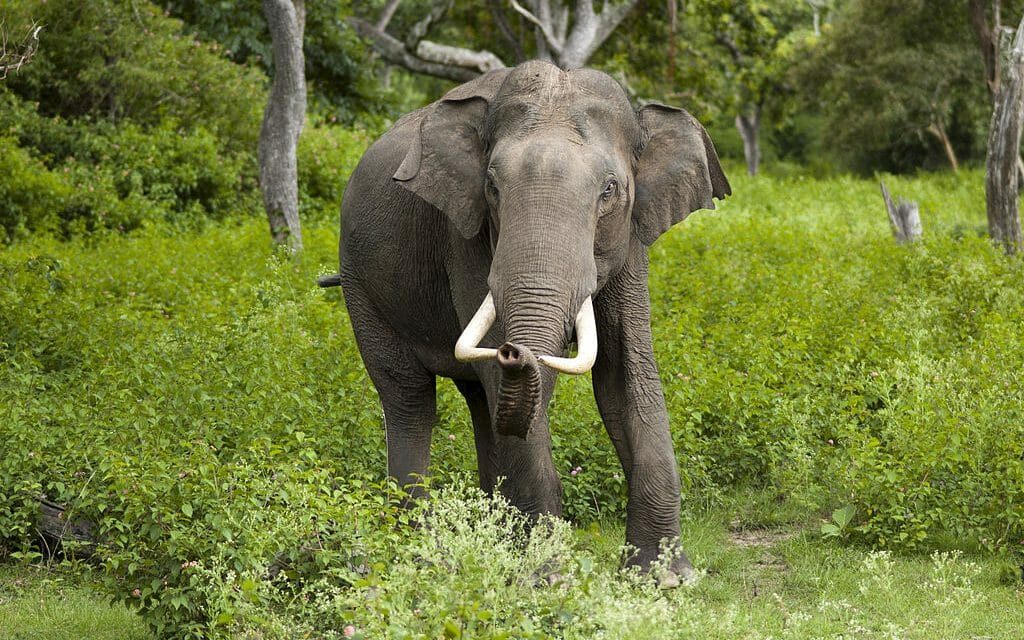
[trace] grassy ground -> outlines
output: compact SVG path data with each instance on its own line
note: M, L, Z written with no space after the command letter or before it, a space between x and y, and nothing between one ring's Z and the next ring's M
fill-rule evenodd
M683 523L683 536L702 579L693 587L636 595L652 617L662 619L681 637L722 638L898 638L902 639L1019 638L1024 628L1024 588L1018 567L999 557L936 552L930 555L895 555L821 540L816 524L759 493L749 493L728 501L729 505ZM125 608L108 604L81 575L57 568L0 565L0 640L57 639L132 639L153 637L139 618ZM576 529L580 557L594 558L596 572L611 571L618 559L623 532L618 522ZM620 633L605 637L631 637L626 616ZM552 586L573 591L582 585ZM642 617L649 613L641 610L629 612Z
M66 570L55 568L0 565L0 640L134 640L152 637L142 619L123 607L110 605L96 592L86 579Z

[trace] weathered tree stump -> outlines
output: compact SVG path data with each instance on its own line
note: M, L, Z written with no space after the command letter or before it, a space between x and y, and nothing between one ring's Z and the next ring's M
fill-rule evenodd
M922 229L918 203L900 197L896 203L882 181L880 183L881 191L892 226L894 235L898 243L903 244L919 240L922 234Z
M70 517L65 507L44 498L39 498L39 514L37 525L44 553L49 557L71 550L78 556L89 556L95 551L96 545L95 533L96 527L94 523L81 519Z

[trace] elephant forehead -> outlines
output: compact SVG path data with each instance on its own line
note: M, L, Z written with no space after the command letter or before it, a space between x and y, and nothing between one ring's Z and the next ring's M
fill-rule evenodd
M490 107L483 133L485 141L491 149L499 140L522 138L537 134L547 135L560 129L579 142L616 145L631 148L640 137L640 130L633 110L624 92L615 80L600 71L581 69L567 72L549 63L535 61L519 66L510 72Z
M498 101L527 98L540 105L551 104L561 100L572 91L571 75L556 66L542 61L532 61L519 66L512 70L503 83L496 97Z

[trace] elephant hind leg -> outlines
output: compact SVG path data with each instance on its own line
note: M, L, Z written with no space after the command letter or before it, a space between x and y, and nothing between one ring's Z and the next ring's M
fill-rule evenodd
M388 468L388 475L407 488L412 498L423 494L423 484L428 472L431 436L436 417L436 377L418 359L406 340L401 337L387 321L378 315L358 287L349 285L345 290L345 298L358 346L367 371L378 393L384 415Z
M493 493L497 480L498 472L490 409L484 387L480 382L463 380L454 380L455 385L463 396L469 409L473 425L477 455L479 480L481 489L489 494Z

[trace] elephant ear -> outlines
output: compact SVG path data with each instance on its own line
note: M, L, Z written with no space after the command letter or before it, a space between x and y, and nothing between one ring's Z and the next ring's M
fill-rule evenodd
M646 141L637 163L635 201L633 211L634 228L640 241L649 246L663 233L697 209L714 209L713 197L721 199L731 194L731 188L722 169L711 139L701 124L685 110L658 104L650 104L640 109L638 116Z
M412 142L407 154L393 177L407 189L445 213L465 238L472 238L478 233L486 216L487 206L484 190L486 166L485 145L481 136L487 109L508 73L509 69L500 69L483 75L450 91L439 101L433 104L420 122L419 134Z

